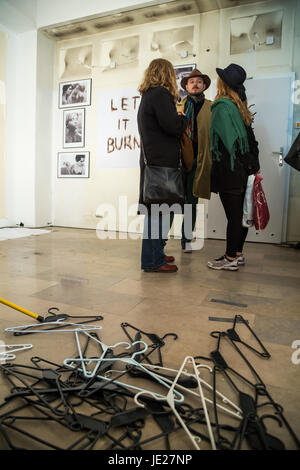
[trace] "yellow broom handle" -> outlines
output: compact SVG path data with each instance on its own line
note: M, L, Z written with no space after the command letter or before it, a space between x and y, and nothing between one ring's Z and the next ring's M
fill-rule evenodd
M40 316L34 313L8 301L2 298L0 298L0 303L19 311L41 322L45 321L44 320L43 317Z

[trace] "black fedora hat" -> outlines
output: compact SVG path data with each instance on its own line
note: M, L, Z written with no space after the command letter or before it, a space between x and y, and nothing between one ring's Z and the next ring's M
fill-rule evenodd
M206 86L206 89L210 86L211 82L211 80L208 75L203 74L197 69L193 69L190 73L189 75L183 77L181 81L181 86L184 90L185 88L187 83L190 78L198 77L202 78Z
M231 64L224 69L216 68L216 71L220 78L231 88L238 93L243 102L246 100L245 88L243 84L247 78L246 71L240 66L236 64Z

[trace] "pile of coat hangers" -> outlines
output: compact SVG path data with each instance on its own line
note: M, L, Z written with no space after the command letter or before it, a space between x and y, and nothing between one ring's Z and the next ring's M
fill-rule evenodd
M38 356L32 357L30 366L11 362L16 357L13 353L32 348L32 344L8 345L4 351L0 351L0 370L10 385L10 393L0 405L0 433L8 448L14 450L48 449L61 450L117 450L172 449L173 442L184 441L184 446L192 449L233 450L245 449L264 450L281 450L285 448L284 443L277 437L268 433L265 420L275 420L293 439L299 450L300 442L285 417L281 406L273 400L266 386L246 356L246 352L266 360L271 356L242 315L236 315L233 320L233 327L225 331L212 331L211 336L217 340L216 349L211 352L209 357L199 356L186 356L178 369L164 367L162 353L167 338L177 339L177 333L168 333L161 337L154 333L148 333L128 323L122 323L121 328L126 340L108 346L101 339L101 326L88 323L90 319L83 323L73 323L71 316L57 315L50 309L50 315L45 323L7 328L6 332L18 336L32 334L45 334L49 335L74 333L76 351L72 357L64 358L62 365ZM252 380L230 366L223 354L223 348L225 341L242 362L242 372L249 371ZM224 377L231 390L230 396L236 396L236 403L227 397L218 387L223 388ZM248 344L241 338L250 333L258 348ZM205 368L212 380L204 380ZM98 316L94 318L95 322L104 319ZM63 441L57 439L61 434Z

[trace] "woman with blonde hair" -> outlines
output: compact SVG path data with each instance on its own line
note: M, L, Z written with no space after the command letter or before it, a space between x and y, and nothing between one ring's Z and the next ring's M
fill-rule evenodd
M141 142L140 169L140 185L139 212L145 216L141 258L141 268L146 272L173 273L177 271L177 266L171 263L175 260L173 256L166 256L164 252L165 241L170 228L171 220L170 214L158 213L151 210L151 205L144 204L143 195L145 160L149 165L161 167L178 168L181 163L180 135L185 131L188 123L187 119L182 113L178 114L176 107L176 102L179 96L174 67L170 62L164 59L154 59L149 65L145 71L142 82L139 87L139 91L142 96L137 119Z
M245 258L243 254L243 247L249 229L242 226L243 210L243 204L248 176L255 173L259 170L258 145L252 128L253 116L248 107L244 84L246 77L246 72L242 67L236 64L230 64L226 69L217 68L217 95L211 108L212 114L210 133L210 143L213 159L211 178L211 187L212 191L219 194L227 219L226 244L226 251L224 255L209 262L208 267L214 269L221 270L221 269L234 271L238 270L240 265L245 265Z

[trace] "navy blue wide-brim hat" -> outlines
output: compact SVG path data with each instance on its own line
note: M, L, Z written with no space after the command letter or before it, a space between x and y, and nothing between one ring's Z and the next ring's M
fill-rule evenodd
M242 101L246 100L245 88L243 84L247 78L246 71L240 66L236 64L230 64L229 66L223 69L219 68L216 68L216 71L220 78L231 88L238 93Z

